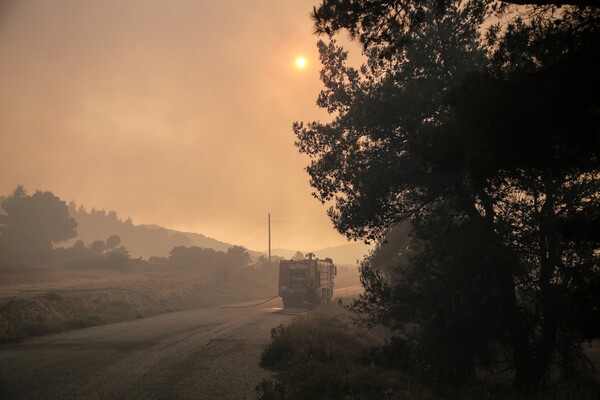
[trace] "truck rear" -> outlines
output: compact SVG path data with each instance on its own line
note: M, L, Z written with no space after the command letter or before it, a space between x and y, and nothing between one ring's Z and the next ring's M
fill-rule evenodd
M334 284L334 279L336 275L336 268L331 259L320 260L315 258L310 253L308 257L302 260L281 260L279 270L279 294L283 300L284 307L288 308L291 307L313 308L330 302L333 296Z

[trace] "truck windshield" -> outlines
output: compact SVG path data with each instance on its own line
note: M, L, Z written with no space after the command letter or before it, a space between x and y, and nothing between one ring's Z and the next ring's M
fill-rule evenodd
M297 270L294 269L290 270L290 278L306 278L307 275L307 271L305 270Z
M307 286L307 279L308 271L303 269L291 269L290 272L290 277L289 281L290 287L295 288L303 288Z

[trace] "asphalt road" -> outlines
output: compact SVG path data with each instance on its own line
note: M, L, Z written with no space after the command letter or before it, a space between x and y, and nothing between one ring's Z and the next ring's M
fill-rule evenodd
M165 314L145 319L90 328L37 338L21 343L0 346L0 399L254 399L254 388L261 379L272 374L258 366L261 352L270 339L270 329L278 325L289 323L296 315L282 311L281 299L276 299L259 306L248 308L205 308ZM338 296L356 294L360 289L355 287L338 290ZM244 306L254 302L238 304Z

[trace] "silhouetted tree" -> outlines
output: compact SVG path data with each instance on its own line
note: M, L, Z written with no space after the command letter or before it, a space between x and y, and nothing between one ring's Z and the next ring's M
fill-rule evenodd
M123 267L129 264L131 260L128 251L122 246L118 246L120 241L118 235L110 235L106 241L98 240L92 242L89 246L85 246L84 242L80 240L76 241L71 247L64 248L60 247L55 249L52 253L52 262L78 267Z
M172 249L169 257L166 263L174 266L193 267L201 269L206 272L207 276L212 276L222 283L231 279L236 274L243 270L250 270L251 260L247 250L241 246L233 246L228 249L226 253L209 248L177 246ZM160 263L164 260L156 259L151 260L155 263Z
M102 254L106 248L106 244L104 241L100 240L95 240L89 245L89 249L92 255L97 256L103 255Z
M366 48L383 43L392 44L396 47L404 45L414 29L427 22L428 17L432 11L439 15L443 16L446 12L453 13L456 8L455 0L438 0L434 1L412 0L323 0L319 6L314 8L313 17L316 33L331 35L343 29L347 30L353 38L358 39ZM518 11L529 17L542 14L547 14L548 10L556 10L566 5L579 10L586 8L593 9L600 7L600 1L596 0L507 0L503 1L491 0L468 1L470 7L476 6L488 9L493 12L504 12L511 6L528 6L527 10L522 7ZM466 20L467 25L474 21Z
M535 388L553 361L572 367L584 341L600 337L600 280L598 246L600 188L599 81L593 60L600 43L597 7L532 7L521 19L518 11L511 10L513 18L503 27L493 26L483 39L480 35L485 18L502 7L502 3L473 1L331 1L324 1L314 14L317 31L329 33L345 28L362 43L368 63L359 71L345 65L346 54L335 42L319 43L325 87L317 102L335 116L331 123L294 124L299 149L313 158L308 168L317 199L336 202L329 213L338 230L353 238L379 239L400 221L411 220L413 236L403 257L394 268L380 269L374 256L363 263L362 278L368 291L355 308L366 310L377 320L395 327L425 364L434 375L458 381L468 377L479 363L502 361L515 367L515 384Z
M18 186L13 193L4 200L1 205L6 214L0 215L0 253L4 263L36 263L47 262L53 247L53 243L59 243L75 237L77 224L74 219L70 217L66 203L50 192L37 191L32 195L28 195L23 186Z
M235 245L230 247L227 251L227 257L232 266L236 268L246 267L250 262L250 257L248 253L247 249L242 246Z
M113 234L108 237L106 241L106 247L109 248L114 248L118 246L121 242L121 238L117 235L115 235Z
M223 252L219 252L209 248L202 248L195 246L188 247L184 246L175 246L170 252L169 261L172 265L179 266L186 266L202 268L211 271L222 267L225 263L226 254Z

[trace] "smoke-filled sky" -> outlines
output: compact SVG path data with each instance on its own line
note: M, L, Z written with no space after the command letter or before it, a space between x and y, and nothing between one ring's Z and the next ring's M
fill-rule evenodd
M293 121L330 118L314 104L321 86L316 42L309 14L317 0L203 0L38 0L0 1L0 170L0 194L8 194L21 183L31 192L37 189L52 191L62 199L91 207L116 211L121 218L131 217L136 224L157 224L175 229L199 232L218 239L258 250L266 249L266 213L272 213L272 247L315 249L347 242L332 227L321 204L313 198L305 170L308 160L297 152L291 127ZM306 68L300 71L293 62L301 54L309 60Z

